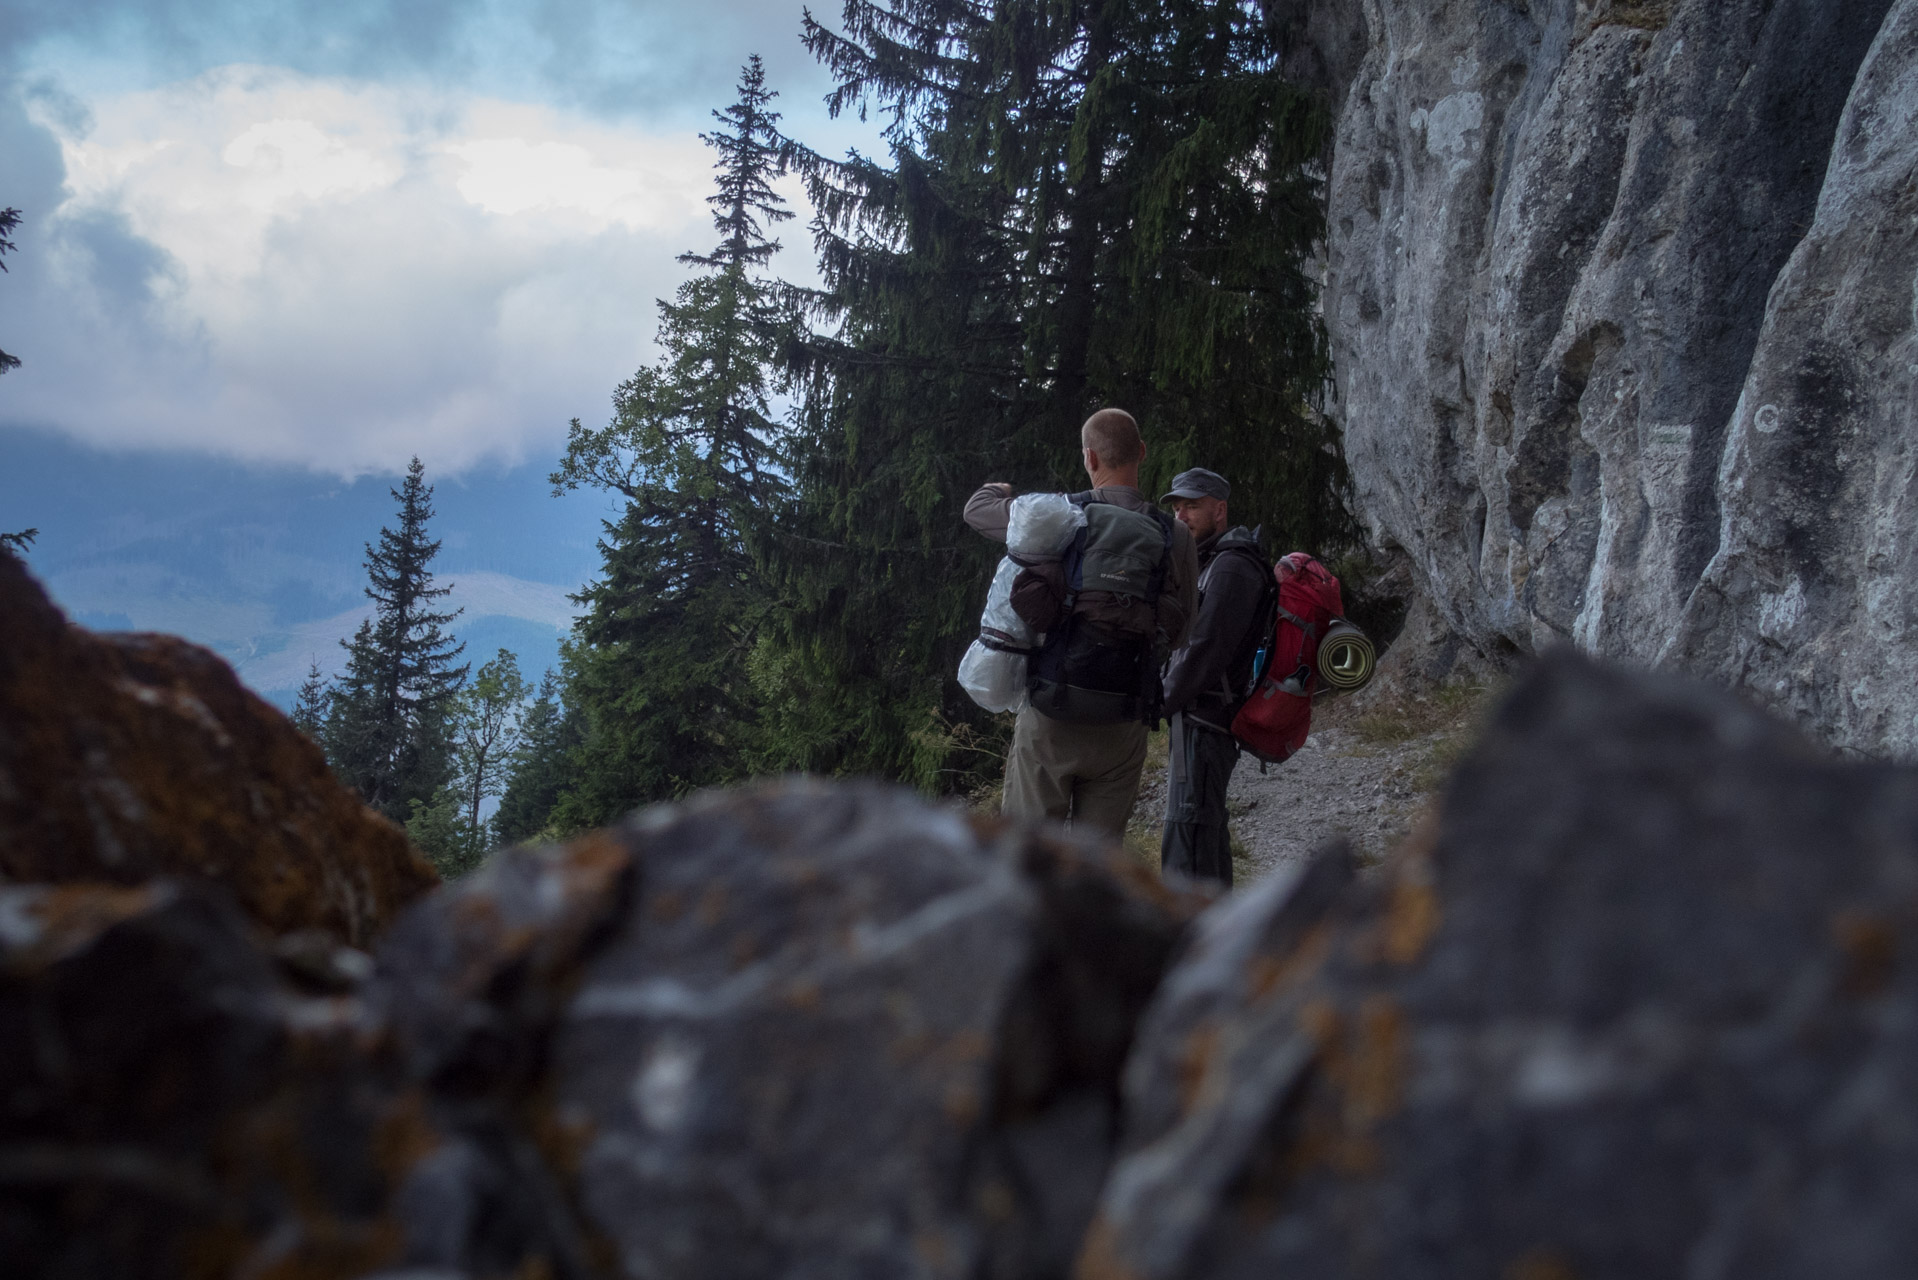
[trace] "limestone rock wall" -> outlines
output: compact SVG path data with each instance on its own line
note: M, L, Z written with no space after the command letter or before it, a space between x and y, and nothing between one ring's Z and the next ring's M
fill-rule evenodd
M1910 619L1918 602L1911 552L1913 362L1918 5L1909 0L1458 0L1364 0L1364 58L1345 92L1331 171L1326 312L1337 372L1332 411L1342 422L1361 516L1381 546L1403 549L1442 620L1485 653L1530 652L1560 640L1615 658L1683 669L1757 695L1843 750L1918 753ZM1299 65L1334 67L1354 25L1304 18L1292 4L1275 16L1324 49Z

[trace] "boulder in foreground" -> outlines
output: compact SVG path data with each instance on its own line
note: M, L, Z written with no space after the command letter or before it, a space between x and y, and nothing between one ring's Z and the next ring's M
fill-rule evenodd
M620 1276L793 1275L900 1277L1061 1276L1068 1270L1116 1139L1119 1076L1136 1024L1199 900L1167 890L1115 850L993 823L983 826L895 787L792 781L660 807L565 849L513 851L436 895L404 920L381 951L375 994L450 1126L462 1115L512 1115L545 1154L552 1211L537 1229L578 1261ZM480 1222L511 1161L507 1143L478 1141L486 1155L440 1193L449 1222ZM475 1242L449 1229L410 1265L469 1266Z
M75 1280L225 1276L462 1278L672 1276L1062 1277L1069 1269L1117 1140L1120 1074L1138 1021L1201 899L1165 889L1117 850L967 817L894 787L791 781L660 807L563 847L510 850L410 909L382 941L373 978L361 989L322 997L297 992L226 897L196 882L0 887L0 1272Z
M1214 907L1145 1019L1127 1076L1126 1140L1078 1269L1081 1280L1268 1277L1873 1277L1909 1276L1918 1238L1918 770L1832 762L1779 724L1700 684L1608 669L1560 652L1526 678L1448 786L1441 820L1380 879L1340 893L1340 853Z
M398 828L371 811L331 774L319 749L272 707L243 687L226 664L208 651L167 635L97 635L69 624L16 557L0 558L0 877L0 883L104 882L132 886L160 877L192 877L224 885L254 922L274 935L319 929L352 946L365 947L394 915L438 881Z

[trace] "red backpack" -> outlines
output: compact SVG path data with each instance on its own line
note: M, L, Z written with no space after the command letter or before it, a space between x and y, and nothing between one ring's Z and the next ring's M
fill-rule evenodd
M1284 555L1273 572L1278 581L1278 600L1273 635L1259 663L1251 694L1231 722L1231 733L1243 748L1262 761L1280 763L1304 745L1310 728L1312 696L1318 681L1316 664L1319 644L1332 620L1343 614L1339 581L1318 560L1303 551Z

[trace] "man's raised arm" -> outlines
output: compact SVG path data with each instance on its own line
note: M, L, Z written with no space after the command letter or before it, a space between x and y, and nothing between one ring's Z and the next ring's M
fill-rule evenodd
M992 482L983 486L971 496L964 509L963 517L968 526L987 537L1001 543L1006 542L1013 494L1011 485L1001 482Z

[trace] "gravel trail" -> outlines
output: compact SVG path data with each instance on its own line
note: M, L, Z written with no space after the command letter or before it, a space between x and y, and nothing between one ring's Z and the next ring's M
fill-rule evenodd
M1289 760L1261 771L1257 760L1242 755L1228 790L1228 812L1233 832L1242 849L1235 858L1235 885L1242 887L1287 862L1301 859L1322 841L1341 833L1352 843L1362 866L1377 865L1411 830L1436 795L1450 765L1468 744L1490 698L1484 688L1468 686L1434 696L1397 700L1387 694L1364 701L1330 702L1315 710L1314 728L1305 746ZM1166 794L1166 734L1154 734L1147 774L1126 843L1155 867Z

